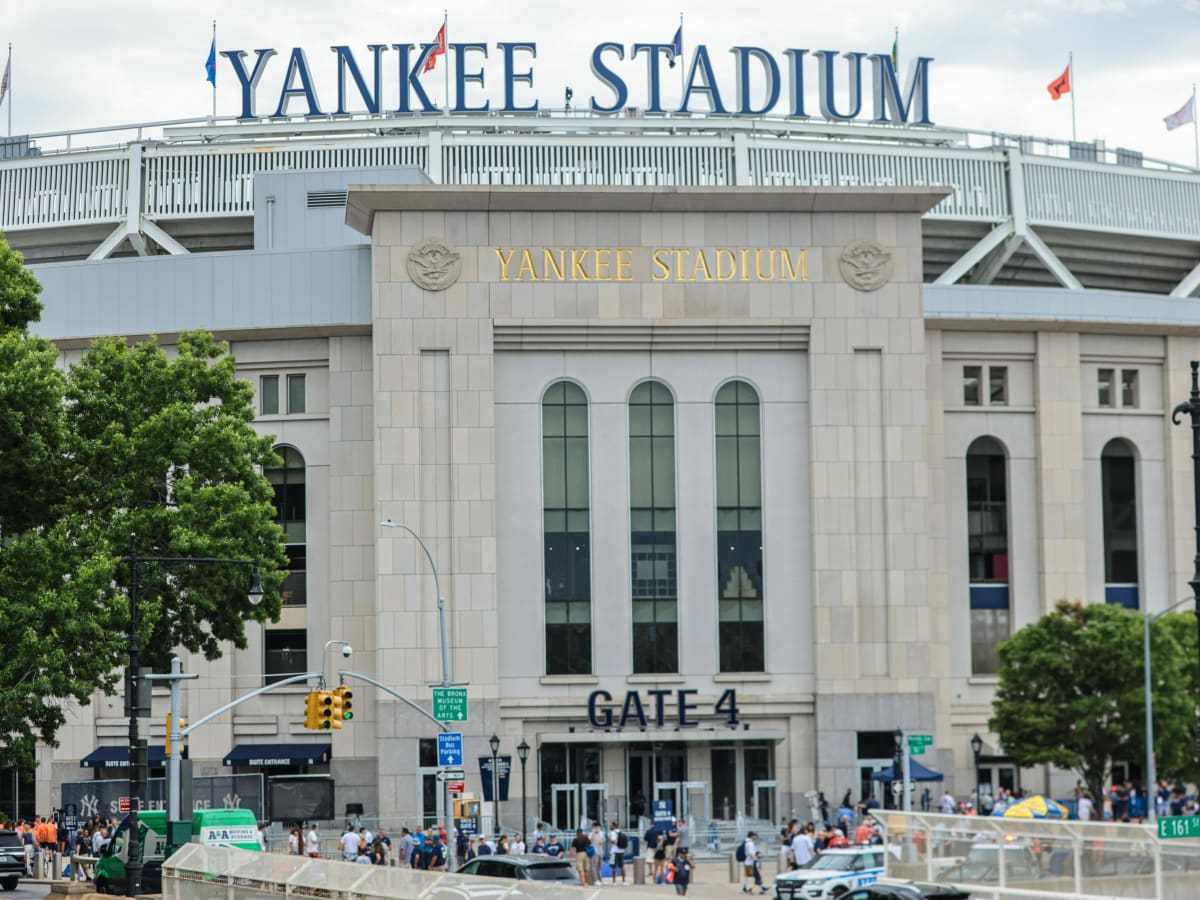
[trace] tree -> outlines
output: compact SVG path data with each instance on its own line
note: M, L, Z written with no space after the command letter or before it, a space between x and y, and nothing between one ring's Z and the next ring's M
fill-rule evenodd
M1145 753L1143 639L1141 616L1114 605L1058 602L1053 612L1018 631L999 648L1001 665L990 725L1007 751L1021 767L1047 763L1077 772L1096 798L1101 796L1114 759L1142 760ZM1180 614L1152 622L1151 631L1155 746L1158 769L1166 777L1187 777L1196 770L1194 731L1196 718L1194 618ZM1180 622L1190 619L1193 634L1191 652L1183 639Z
M277 619L286 559L273 505L273 491L260 469L278 463L269 438L254 433L251 384L238 378L228 348L203 332L181 333L172 358L152 339L130 347L121 339L98 339L77 364L61 371L55 347L27 332L40 313L39 285L0 237L0 622L0 734L9 736L0 750L0 765L29 766L37 740L53 744L69 703L88 704L96 688L113 691L127 654L129 566L125 560L135 535L139 555L258 559L265 593L261 606L251 607L246 598L252 572L248 566L139 565L140 642L144 664L164 669L178 646L216 658L225 642L245 647L245 621Z

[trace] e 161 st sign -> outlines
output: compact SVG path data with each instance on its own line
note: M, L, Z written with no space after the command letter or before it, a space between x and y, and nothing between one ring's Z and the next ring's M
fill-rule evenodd
M1164 817L1158 819L1158 835L1159 839L1182 838L1191 838L1200 837L1200 815L1196 816L1186 816Z

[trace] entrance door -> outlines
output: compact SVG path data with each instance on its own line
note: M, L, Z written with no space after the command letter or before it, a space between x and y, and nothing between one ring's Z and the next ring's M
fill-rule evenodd
M642 818L652 818L652 809L650 801L657 799L670 799L673 803L674 814L679 815L681 797L678 786L674 793L662 798L655 787L660 784L678 785L685 781L687 769L687 747L681 743L632 744L627 750L627 794L629 798L629 827L641 829Z
M754 780L752 784L753 797L752 818L774 822L776 818L776 814L778 791L778 782L774 780Z
M683 813L682 806L682 782L656 782L654 786L654 799L670 801L673 815L677 818L682 817Z
M551 784L552 808L553 812L552 823L556 831L573 831L580 826L578 811L578 784Z
M599 822L607 829L608 783L587 783L580 785L582 814L588 820L588 824Z
M707 782L687 781L682 783L682 796L683 806L680 816L691 823L707 823L711 818L711 805L709 784Z

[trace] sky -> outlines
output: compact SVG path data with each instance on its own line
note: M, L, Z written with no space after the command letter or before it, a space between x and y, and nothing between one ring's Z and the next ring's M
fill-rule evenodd
M1071 95L1053 102L1047 90L1074 52L1074 94L1078 138L1139 150L1149 157L1193 165L1196 152L1192 125L1168 133L1162 119L1187 102L1200 75L1200 0L892 0L841 0L827 5L754 0L683 7L649 0L467 0L448 7L450 40L488 42L487 85L478 95L498 102L502 96L497 41L535 41L538 47L532 88L518 87L519 95L561 108L565 86L573 87L576 106L610 96L589 69L592 47L601 42L670 42L682 18L686 59L697 44L707 44L722 91L734 93L734 45L762 46L782 63L784 48L889 52L898 27L901 73L916 55L934 58L929 71L929 113L938 126L1071 139ZM203 71L216 19L218 50L247 50L277 48L258 89L258 113L274 111L291 47L305 48L323 108L336 105L334 44L350 45L365 68L368 44L431 42L442 22L443 6L399 0L210 0L206 3L152 2L145 0L9 0L0 21L0 48L13 44L11 94L0 107L0 127L4 127L12 103L12 134L34 134L210 115L214 95ZM239 87L227 60L218 59L217 115L236 115L241 108ZM630 104L645 105L645 65L640 60L621 64L631 86ZM443 94L440 63L434 75L423 78L436 103ZM664 78L664 99L679 98L677 69ZM385 63L385 102L395 99L398 78ZM96 138L77 138L74 146L102 142Z

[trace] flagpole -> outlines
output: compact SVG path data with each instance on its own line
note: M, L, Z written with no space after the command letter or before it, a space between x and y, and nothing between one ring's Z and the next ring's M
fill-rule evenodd
M679 63L680 63L681 87L680 107L682 110L686 97L686 92L687 76L681 51ZM682 32L684 15L682 10L680 13L680 19L681 49L682 47Z
M6 70L8 77L7 95L8 103L8 111L7 136L11 138L12 134L12 108L13 104L12 95L12 77L11 73L12 47L11 43L8 44L8 56Z
M1196 83L1193 83L1192 108L1192 119L1194 135L1196 168L1200 170L1200 127L1197 123L1196 106L1196 96L1197 92Z
M1076 110L1075 105L1076 81L1073 69L1073 52L1069 52L1069 64L1068 68L1069 74L1069 85L1071 97L1072 121L1072 143L1077 142L1076 131Z
M448 10L444 9L443 37L445 50L443 54L445 94L445 107L446 115L450 116L450 90L449 67L449 59Z
M216 94L216 81L215 72L216 62L214 49L214 74L212 88L212 117L215 122L216 115L216 105L217 101ZM215 49L216 29L216 20L214 19L212 23L212 34L213 46Z

